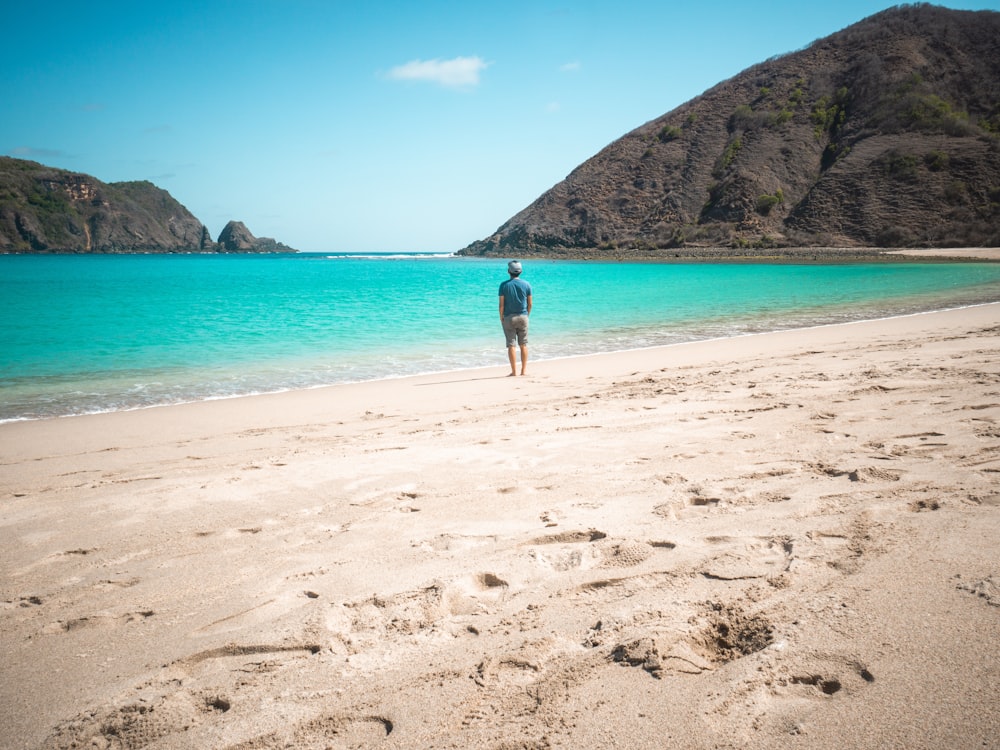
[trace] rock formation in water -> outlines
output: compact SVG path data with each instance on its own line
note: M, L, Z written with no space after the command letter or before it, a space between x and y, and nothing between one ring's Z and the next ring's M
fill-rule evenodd
M271 238L256 238L242 221L229 221L220 234L218 240L219 251L229 253L259 253L294 252L296 251Z

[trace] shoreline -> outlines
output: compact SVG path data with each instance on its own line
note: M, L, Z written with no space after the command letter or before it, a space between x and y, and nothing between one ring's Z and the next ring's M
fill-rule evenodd
M310 394L335 396L342 391L352 398L355 390L360 394L411 387L422 387L434 384L462 383L506 379L508 365L499 363L495 365L438 371L417 374L247 394L241 394L175 403L150 405L126 409L13 420L0 422L0 444L4 443L5 429L20 425L34 425L50 423L67 423L78 420L125 417L172 410L196 411L202 408L209 413L215 406L224 415L243 405L252 406L255 401L279 404L283 400L297 404L308 400ZM742 334L606 352L575 354L530 362L532 371L524 381L519 377L515 381L530 382L537 369L552 365L558 373L576 362L596 362L601 373L608 374L609 361L623 358L630 363L634 361L643 367L654 367L653 361L688 348L700 352L704 346L710 351L731 342L739 352L741 342L774 337L776 341L787 337L796 338L813 332L856 326L874 326L926 316L960 314L964 311L993 308L1000 320L1000 301L969 305L874 318ZM175 421L168 414L163 421Z
M593 252L584 250L523 251L518 257L531 259L593 262L684 263L812 264L898 263L907 261L906 256L919 259L923 262L1000 262L1000 248L904 248L814 247L739 248L719 247L685 247L665 250L622 250ZM511 256L493 252L481 255L463 255L456 253L453 257L499 259Z
M903 255L925 258L942 258L947 260L958 259L970 259L1000 261L1000 248L944 248L940 249L915 249L888 251L890 254Z
M134 406L123 408L33 417L19 417L0 419L0 427L11 424L144 411L154 409L189 406L220 401L282 395L287 393L304 392L364 384L403 381L413 378L434 377L491 370L503 366L491 364L399 375L393 375L363 380L319 384L301 387L284 387L271 390L213 396L192 400ZM616 356L649 349L653 350L702 343L722 342L752 336L765 336L770 334L813 330L827 327L879 321L1000 304L1000 302L979 302L970 304L900 313L883 317L813 324L797 327L739 333L728 336L699 339L592 353L558 355L547 359L534 360L533 364L566 360L594 356Z
M0 486L0 637L6 675L0 686L0 745L16 749L82 746L255 749L336 745L443 748L660 746L667 737L704 750L728 743L739 747L988 746L1000 733L1000 619L1000 490L1000 302L942 311L531 363L528 377L506 378L506 365L171 406L0 425L4 471Z

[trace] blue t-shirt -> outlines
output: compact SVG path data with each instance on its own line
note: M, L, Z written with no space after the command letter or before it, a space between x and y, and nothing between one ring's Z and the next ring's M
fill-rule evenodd
M529 283L519 278L515 277L502 282L499 287L499 296L504 297L504 317L526 314L528 310L527 305L528 298L532 296L532 291Z

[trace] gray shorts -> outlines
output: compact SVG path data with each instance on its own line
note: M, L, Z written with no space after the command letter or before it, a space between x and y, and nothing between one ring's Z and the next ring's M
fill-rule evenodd
M512 347L518 344L524 347L528 342L528 330L529 316L525 314L518 315L504 316L502 323L503 329L506 339L506 343L507 347Z

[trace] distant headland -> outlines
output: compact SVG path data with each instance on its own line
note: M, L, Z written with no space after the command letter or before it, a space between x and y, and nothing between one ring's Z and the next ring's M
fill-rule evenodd
M212 240L206 227L166 191L147 181L105 183L92 176L46 166L36 162L0 156L0 253L275 253L296 251L272 238L256 238L241 221L230 221L216 240Z

